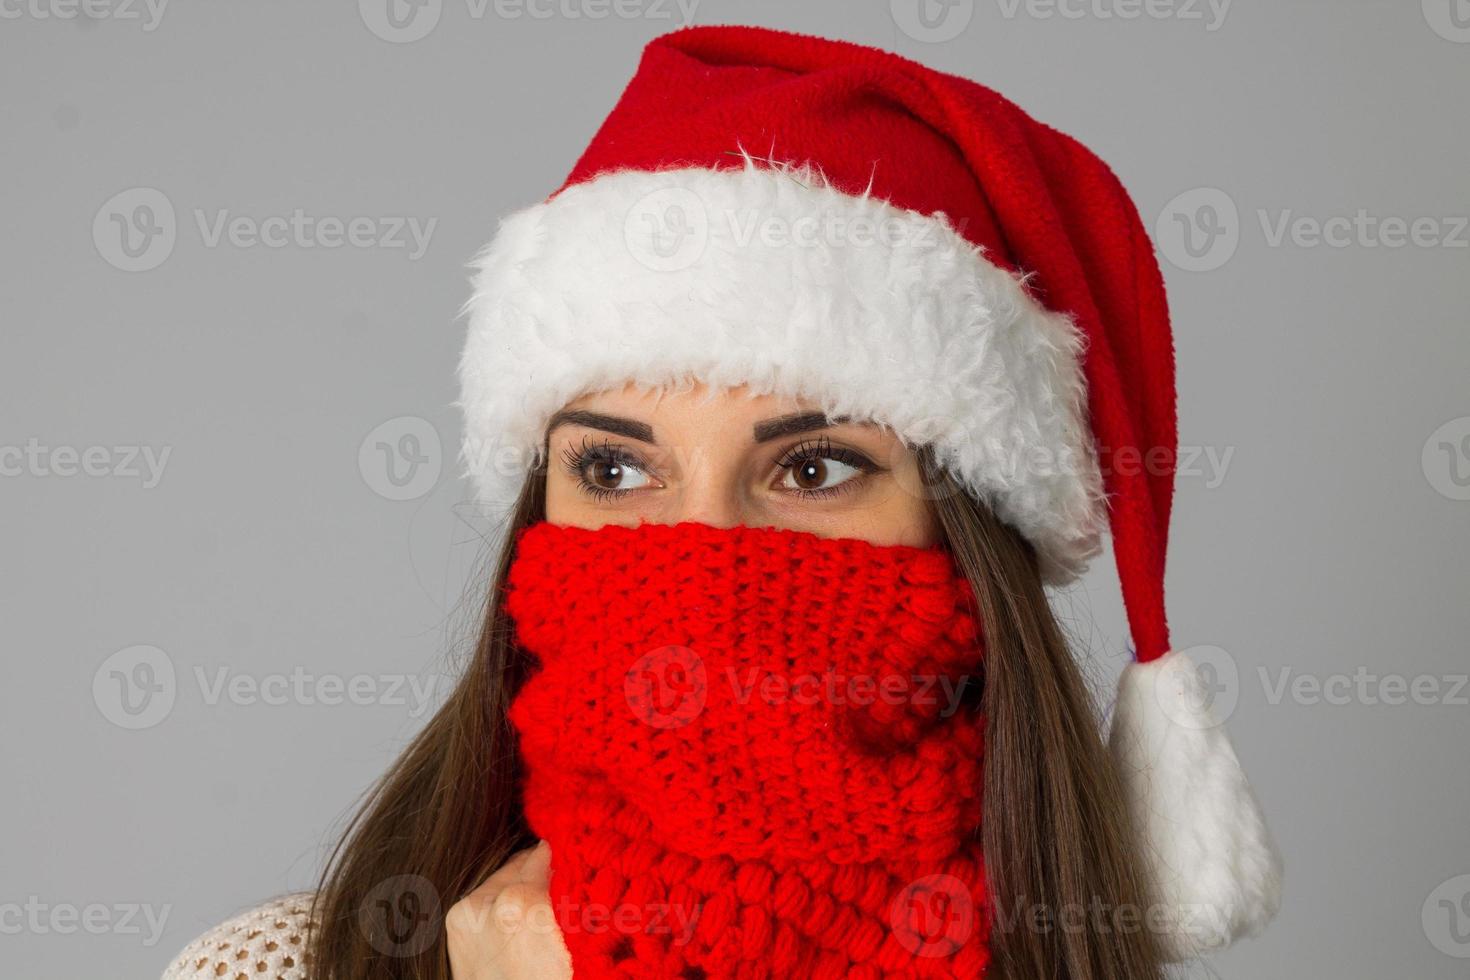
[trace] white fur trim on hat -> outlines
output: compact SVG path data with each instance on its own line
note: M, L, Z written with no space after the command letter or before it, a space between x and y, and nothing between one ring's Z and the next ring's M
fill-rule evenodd
M459 370L465 423L464 459L482 505L503 511L513 502L529 467L538 460L550 416L580 395L630 384L661 389L694 381L809 399L827 414L883 423L910 446L932 445L941 464L1036 546L1049 582L1071 579L1098 550L1107 511L1086 417L1081 335L1066 316L1047 311L1020 283L954 230L945 216L905 211L873 196L842 193L807 169L759 166L748 160L743 168L612 172L567 188L550 200L506 217L492 243L476 258L467 340Z
M1283 861L1223 725L1214 718L1209 691L1195 664L1180 650L1150 662L1130 664L1122 675L1109 744L1121 774L1152 890L1150 927L1160 928L1170 957L1179 961L1216 950L1241 937L1257 934L1280 909Z

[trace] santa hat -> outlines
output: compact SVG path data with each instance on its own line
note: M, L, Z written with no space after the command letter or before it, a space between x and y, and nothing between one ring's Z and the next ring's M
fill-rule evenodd
M1033 544L1048 582L1066 582L1081 572L1109 525L1137 658L1124 672L1111 735L1157 902L1170 917L1166 941L1179 957L1214 948L1263 927L1279 906L1279 855L1224 729L1210 717L1208 694L1185 654L1171 651L1162 587L1177 442L1173 348L1161 273L1135 207L1112 171L1080 143L1034 120L990 89L875 49L762 29L725 27L685 29L651 42L631 83L564 184L550 199L508 217L479 259L460 374L466 429L464 456L482 505L507 509L539 453L549 416L580 394L630 383L662 388L692 379L808 398L832 415L882 422L911 446L928 445L953 476Z

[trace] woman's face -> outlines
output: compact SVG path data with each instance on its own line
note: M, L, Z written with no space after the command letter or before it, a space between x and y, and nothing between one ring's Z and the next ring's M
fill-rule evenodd
M917 457L889 431L874 424L830 420L804 400L697 386L686 392L660 393L640 392L632 388L590 394L572 402L552 419L548 430L547 519L555 524L594 528L606 525L672 524L690 520L722 528L739 525L808 531L826 537L860 538L879 545L933 546L938 529L922 489Z

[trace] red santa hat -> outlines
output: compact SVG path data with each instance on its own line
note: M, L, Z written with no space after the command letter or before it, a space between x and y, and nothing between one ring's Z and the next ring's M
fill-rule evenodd
M721 27L681 30L649 43L636 75L564 184L550 199L508 217L478 260L461 376L467 466L484 506L507 508L540 452L549 416L581 394L631 382L655 388L696 380L812 399L831 415L881 422L911 446L929 445L957 480L1033 543L1048 582L1063 583L1080 574L1109 527L1137 657L1124 673L1111 733L1158 904L1177 912L1167 939L1180 957L1217 947L1263 926L1279 907L1280 858L1224 729L1210 717L1208 695L1185 654L1171 651L1162 587L1177 443L1173 346L1161 273L1133 203L1111 170L1091 152L983 86L872 48L761 29Z

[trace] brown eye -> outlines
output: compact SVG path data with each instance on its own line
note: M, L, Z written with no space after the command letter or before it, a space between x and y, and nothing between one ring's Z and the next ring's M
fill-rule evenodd
M821 488L827 480L828 469L825 460L811 459L799 464L792 469L792 479L798 488L808 490Z
M614 489L618 488L623 476L623 468L620 463L613 461L598 461L589 465L589 474L588 481L596 486L608 489Z
M831 456L814 455L782 464L785 471L780 482L783 489L807 493L832 490L861 475L862 471L858 467Z
M635 466L617 459L595 459L586 462L582 467L581 472L583 483L591 489L607 491L625 491L649 485L651 481L648 476Z

